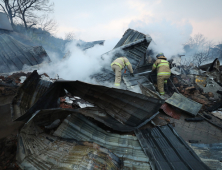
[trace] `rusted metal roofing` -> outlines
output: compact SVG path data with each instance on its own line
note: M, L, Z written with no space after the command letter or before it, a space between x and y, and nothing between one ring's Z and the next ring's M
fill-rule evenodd
M18 137L18 148L16 158L17 162L21 169L45 170L52 169L65 169L69 170L76 169L80 170L82 169L91 170L104 169L113 170L117 170L121 169L122 165L122 160L106 148L102 147L95 143L83 142L78 142L75 140L69 140L56 137L45 133L39 126L35 124L33 120L30 120L21 130Z
M42 63L43 61L47 62L51 61L45 50L41 46L33 47L25 45L20 42L16 40L12 37L6 34L0 34L0 61L1 59L0 68L0 73L4 73L22 70L23 66L26 65L32 66L37 65Z
M175 108L172 108L172 106L166 103L165 103L161 106L161 110L162 108L164 112L168 115L175 119L180 119L181 114L175 111Z
M78 141L82 141L95 142L101 146L105 147L124 160L124 165L123 169L133 169L137 170L141 169L150 169L149 160L147 156L144 153L136 137L131 135L121 135L107 132L88 120L83 116L74 112L72 113L70 110L71 115L66 118L53 134L55 136L62 137L60 138L74 139ZM44 110L41 112L48 112L53 114L57 113L66 114L67 111L60 109L58 110L54 109L49 110Z
M12 119L14 120L18 118L27 112L38 100L48 89L52 82L40 78L42 77L36 72L38 71L34 71L24 82L19 88L17 93L12 102L12 112L11 110L12 115Z
M173 125L165 125L167 126L156 127L151 129L147 129L137 130L135 132L137 137L147 156L149 157L152 170L173 170L177 169L184 170L191 170L189 169L196 170L210 170L210 168L205 165L195 153L181 137L177 133L172 126Z
M13 29L6 14L1 12L0 13L0 29L11 31L13 31Z
M94 105L101 109L121 123L128 126L135 128L142 124L157 114L160 107L164 102L164 100L144 96L144 95L125 90L110 88L103 86L90 84L78 81L73 81L57 80L49 89L33 107L28 110L25 115L21 117L17 120L23 120L30 117L32 113L38 110L54 108L58 107L57 103L59 96L65 89L69 92L74 96L77 96Z
M137 68L141 61L142 60L144 60L145 55L146 57L146 52L149 45L152 40L152 39L149 35L145 35L141 33L131 29L128 29L121 40L119 42L115 47L114 49L102 55L102 59L108 56L111 56L112 60L115 60L116 58L124 56L127 57L133 68L133 69ZM115 75L111 67L104 67L100 72L95 74L90 77L94 78L98 83L110 82L113 83L115 78ZM129 73L128 69L127 71L127 75Z

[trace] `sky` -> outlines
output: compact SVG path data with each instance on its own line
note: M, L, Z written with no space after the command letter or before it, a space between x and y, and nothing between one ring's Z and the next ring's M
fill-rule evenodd
M183 43L191 36L200 33L210 40L212 40L216 43L222 41L222 9L221 11L222 4L222 0L80 0L53 0L55 6L53 15L58 24L58 29L56 35L59 37L64 37L67 32L75 32L75 39L81 39L85 41L120 39L126 30L129 28L135 29L141 31L145 34L150 34L154 41L160 41L161 37L165 43L171 39L176 40L175 43Z

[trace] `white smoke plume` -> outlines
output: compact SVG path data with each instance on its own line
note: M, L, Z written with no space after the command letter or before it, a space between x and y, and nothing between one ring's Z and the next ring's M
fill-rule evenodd
M105 41L104 46L98 45L97 45L92 48L88 49L85 51L83 51L77 47L75 42L70 43L66 48L66 51L70 51L71 55L70 56L63 59L53 52L48 52L48 54L52 62L51 63L43 64L38 68L37 69L38 73L40 74L44 73L48 74L51 78L55 78L58 73L59 78L61 78L67 80L78 80L92 83L94 81L90 79L90 75L92 75L95 73L99 72L102 67L106 67L108 68L110 67L111 59L112 55L104 55L102 60L101 55L113 49L113 47L117 44L118 40L116 39L112 39L114 40L109 40ZM25 69L27 70L27 66Z
M192 28L191 24L187 23L180 24L176 24L166 20L160 20L162 21L152 19L148 22L140 20L138 20L132 21L129 25L129 27L145 34L149 34L152 38L153 40L150 45L148 49L152 49L153 50L155 54L161 53L165 53L164 54L168 59L175 55L180 54L184 54L183 44L185 44L189 39L192 32Z

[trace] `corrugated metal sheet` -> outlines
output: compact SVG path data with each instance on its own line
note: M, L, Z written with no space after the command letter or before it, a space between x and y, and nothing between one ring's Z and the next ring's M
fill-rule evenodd
M189 169L196 170L210 170L210 168L205 165L195 153L177 133L170 124L166 126L163 126L150 129L136 130L135 132L137 137L147 156L149 157L152 170L191 170Z
M147 77L138 75L135 74L134 77L132 77L129 75L125 75L123 76L123 80L127 87L127 89L132 90L137 89L139 93L140 85L142 85L144 87L149 89L153 91L156 91L153 85L148 79Z
M212 170L221 170L222 168L222 162L221 164L222 156L222 143L204 144L198 143L197 143L190 144L191 147L195 152L208 167Z
M25 64L31 66L39 64L45 61L49 62L51 60L50 59L46 52L41 46L35 47L33 47L25 45L6 34L1 34L0 37L0 61L1 59L0 68L0 73L12 72L15 71L22 70L22 69Z
M66 89L69 92L74 96L77 96L103 110L108 114L117 120L125 125L136 128L150 118L157 114L159 109L164 102L164 100L149 97L129 91L118 89L113 88L109 88L104 86L90 84L78 81L68 81L60 80L55 82L40 100L31 108L25 113L28 113L16 120L23 120L29 118L32 114L34 112L38 110L45 109L56 108L59 95Z
M124 163L124 168L122 169L133 169L137 170L142 169L150 169L149 161L147 157L144 153L136 137L135 136L127 135L122 135L111 133L109 133L100 128L88 120L83 116L80 114L73 113L65 119L61 125L56 130L53 135L56 136L64 138L73 139L80 141L85 141L94 142L110 150L115 154L123 159ZM60 110L60 113L65 113L64 111L62 112Z
M192 100L187 98L180 94L174 93L170 98L166 100L166 104L167 103L176 107L194 116L196 116L200 109L201 109L202 105Z
M115 60L116 58L124 56L128 58L128 59L132 65L133 69L135 69L139 64L141 60L144 60L145 55L146 57L146 52L149 45L152 40L152 39L149 35L145 35L134 30L130 29L128 29L121 40L119 42L115 47L114 49L102 55L104 58L108 56L111 56L112 60ZM109 82L113 83L115 78L115 75L111 67L107 67L109 68L103 68L100 72L95 74L91 76L93 78L99 83L101 84L105 82ZM129 71L127 71L128 75Z
M132 29L127 29L129 30L126 30L124 34L120 40L114 48L118 48L119 47L133 42L139 40L146 38L146 35L137 31L136 31Z
M39 99L48 89L49 87L52 83L51 81L43 80L42 80L40 75L36 72L38 71L34 71L24 82L19 88L17 93L12 102L12 112L11 110L12 115L12 119L14 120L18 118L27 112Z
M136 127L151 117L156 113L157 113L160 107L164 102L164 100L157 99L155 98L147 97L141 94L136 93L125 90L110 88L103 86L90 84L78 81L57 81L56 83L61 86L68 91L73 95L78 96L83 99L93 104L103 110L108 114L120 122L124 124L132 127Z
M13 29L6 14L1 12L0 13L0 29L11 31L13 31Z
M78 142L74 140L64 140L44 133L32 120L22 128L19 134L18 141L18 148L16 158L18 165L23 169L41 170L56 169L71 169L83 170L81 169L90 170L96 169L104 170L102 169L115 170L119 170L122 166L122 162L120 158L119 158L107 149L102 147L95 143L83 142Z
M109 114L105 113L105 111L96 107L87 107L89 108L84 108L78 109L78 113L79 112L84 115L88 117L90 117L96 120L113 129L114 130L124 132L130 132L135 130L141 127L146 124L150 121L157 115L160 113L158 112L144 122L140 124L140 125L136 127L132 127L121 123L111 116Z

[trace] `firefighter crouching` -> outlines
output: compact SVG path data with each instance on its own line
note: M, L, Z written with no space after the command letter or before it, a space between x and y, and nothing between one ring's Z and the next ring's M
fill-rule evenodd
M153 72L156 68L157 70L157 84L158 90L160 94L161 95L165 95L164 88L164 83L167 84L167 79L169 79L171 74L171 69L170 71L169 63L163 53L159 53L156 57L157 59L153 65L152 70Z
M119 58L118 58L112 62L111 67L112 69L115 73L115 81L114 85L115 87L119 87L120 86L121 78L121 72L124 67L127 66L128 70L129 68L130 74L131 76L135 76L133 75L133 71L132 66L128 59L125 57L121 57Z

